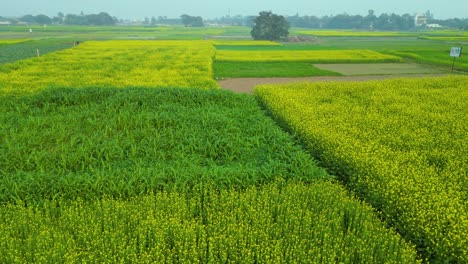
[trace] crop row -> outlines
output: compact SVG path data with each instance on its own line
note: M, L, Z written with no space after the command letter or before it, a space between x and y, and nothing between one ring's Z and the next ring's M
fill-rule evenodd
M322 37L396 37L413 36L417 34L413 33L403 32L379 31L365 31L343 30L309 30L300 29L292 31L296 34L302 35L306 35Z
M257 41L247 40L212 40L211 43L216 46L281 46L281 44L277 42L269 41L255 40Z
M222 90L137 88L129 89L101 88L71 89L60 88L47 90L28 96L3 96L0 101L0 203L22 200L35 201L45 199L80 197L91 199L105 195L116 197L127 197L162 189L170 189L193 185L200 181L209 182L220 188L232 186L244 187L267 182L279 175L298 178L307 181L317 177L328 177L324 171L316 167L314 161L269 119L264 116L252 97L236 95Z
M45 39L43 40L37 40L20 39L16 40L0 40L0 64L9 63L19 60L33 57L37 57L38 53L41 56L51 52L64 49L69 48L73 46L73 42L62 40L64 39L54 40Z
M39 58L28 59L1 66L0 81L0 93L20 93L36 91L48 87L159 87L166 87L217 88L218 84L212 79L212 58L215 52L214 48L209 42L201 41L109 41L105 42L87 42L74 48L46 55Z
M164 191L136 197L126 201L106 198L90 202L79 200L46 202L40 205L25 207L21 205L0 206L0 262L5 263L121 263L255 263L305 263L418 263L415 249L392 230L386 229L370 207L354 199L340 186L326 181L317 181L306 184L278 180L261 187L250 187L245 190L222 190L201 184L186 192Z
M457 42L464 42L468 41L468 36L422 36L421 39L432 40L444 41Z
M255 95L271 112L273 116L302 138L307 147L321 163L345 182L359 195L381 210L385 219L407 238L415 242L423 254L431 260L464 263L468 262L468 215L467 211L468 183L467 179L468 155L467 141L468 121L468 91L466 87L467 77L446 77L423 79L405 79L376 82L348 83L303 83L284 85L264 85L256 88Z
M6 44L4 45L11 44L16 44L28 41L30 39L0 39L0 45ZM5 53L2 53L2 55L5 55Z
M385 51L386 53L391 54L405 58L409 58L416 61L420 63L440 65L445 65L446 69L449 70L454 62L455 69L459 69L468 70L468 61L467 57L463 55L454 61L452 57L450 57L450 46L446 45L448 46L444 49L404 49L396 51L395 50L389 51ZM457 46L455 43L453 46Z
M325 63L351 62L355 63L376 62L400 62L401 58L392 55L388 55L369 50L293 50L295 51L285 50L278 51L272 50L247 50L243 51L229 50L217 50L215 60L220 62L229 61L242 61L265 62L278 62L287 61L302 62Z

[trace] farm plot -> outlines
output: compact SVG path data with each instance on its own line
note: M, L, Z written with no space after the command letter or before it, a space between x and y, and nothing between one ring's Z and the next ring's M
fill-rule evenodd
M252 263L257 261L263 263L278 263L282 262L303 263L307 262L320 263L419 263L414 247L405 242L394 231L386 229L376 216L372 209L349 196L344 188L329 182L318 181L307 184L292 182L276 181L259 187L250 187L245 190L222 190L202 185L197 188L183 192L164 191L149 195L135 197L127 201L106 198L87 203L80 200L70 202L58 201L46 202L42 205L25 207L18 205L0 207L0 262L5 263L83 263L87 262L178 263Z
M225 91L204 91L200 89L164 89L136 88L132 89L94 88L80 89L58 88L27 96L3 96L0 105L0 136L2 140L0 160L0 203L28 199L52 199L57 196L94 198L104 196L125 197L160 189L194 185L201 181L210 182L217 186L248 186L268 181L277 176L288 175L306 180L316 177L327 177L324 172L316 168L313 161L268 119L264 117L252 98L234 96Z
M445 69L450 70L454 59L449 56L450 53L450 45L448 45L442 49L412 49L390 50L384 52L395 55L410 59L420 63L439 65L445 66ZM456 59L455 65L455 69L459 69L464 71L468 71L468 61L467 57L462 55L462 56ZM457 46L459 45L453 44L451 46Z
M77 89L65 88L47 89L31 94L1 96L0 107L0 263L37 263L128 262L143 263L168 262L276 262L280 261L329 263L336 261L343 263L419 263L415 249L392 230L385 228L371 208L353 197L343 188L333 182L325 171L316 166L314 160L271 120L265 116L253 97L217 90L161 88L106 88Z
M233 61L268 62L282 62L286 61L320 63L358 63L381 62L401 62L401 58L392 55L388 55L369 50L296 50L292 51L284 50L279 51L271 50L260 51L250 50L245 51L225 50L218 50L216 54L215 60L220 62Z
M271 50L277 48L277 46L252 47L234 46L229 46L229 49L224 48L216 51L216 55L214 65L214 73L216 78L257 77L299 77L322 76L336 76L341 74L335 71L327 69L314 67L313 63L358 63L381 62L398 62L402 59L391 55L386 55L376 52L368 50L303 50L288 46L277 50ZM283 48L291 48L294 50L286 50Z
M57 40L40 40L20 39L10 40L0 39L0 64L9 63L19 60L33 57L37 57L38 53L42 55L59 50L69 48L73 46L72 42L61 39Z
M356 192L382 211L384 218L407 238L415 242L423 254L432 261L450 261L464 263L468 262L468 218L467 207L468 183L467 178L468 156L467 139L468 109L465 104L468 100L467 77L445 77L422 79L404 79L375 82L349 83L303 83L280 85L263 85L256 88L255 95L279 121L301 137L309 150L327 168L338 175Z
M422 66L422 65L406 63L380 63L358 64L351 64L314 64L315 67L323 70L334 71L347 76L352 75L371 75L394 74L439 74L443 73L443 71L435 69Z
M36 91L48 87L165 87L218 88L217 83L213 80L212 67L212 60L215 50L209 42L201 41L107 41L103 42L87 42L75 48L49 54L41 57L21 61L1 66L0 81L0 93L14 93L18 94Z
M293 32L295 34L310 36L321 37L400 37L413 36L418 35L415 33L404 32L386 31L366 31L344 30L312 30L298 29L294 29Z

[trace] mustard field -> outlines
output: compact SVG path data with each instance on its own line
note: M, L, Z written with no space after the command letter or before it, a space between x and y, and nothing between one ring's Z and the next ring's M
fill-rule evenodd
M302 83L282 85L266 85L257 87L255 95L278 121L303 140L309 151L331 172L337 175L356 193L381 210L384 218L390 225L395 227L408 239L416 243L431 260L465 263L468 259L468 241L467 186L468 150L467 145L468 103L467 77L447 77L410 80L404 79L377 82L349 83Z
M302 62L325 63L341 63L348 62L352 63L379 62L402 62L401 58L392 55L388 55L369 50L295 50L287 51L289 50L273 51L269 50L255 51L220 50L216 52L216 61L243 61L266 62L278 62L287 61Z
M294 76L304 67L304 75L339 75L333 72L317 71L311 63L333 63L402 62L402 58L395 52L384 53L369 49L329 49L264 41L234 40L92 40L40 56L27 55L38 41L19 42L0 40L0 51L17 52L0 64L0 263L244 263L464 263L468 261L467 180L467 76L362 82L301 83L257 86L254 96L223 90L214 78L239 74L241 70L257 78L255 67L263 67L268 76ZM146 36L155 33L184 38L183 32L195 32L197 38L203 38L204 30L181 28L175 30L138 28ZM103 35L118 28L100 28ZM207 29L205 33L226 32L220 29ZM84 27L86 35L96 33Z
M108 41L104 42L87 42L73 48L39 57L8 64L1 67L0 78L0 93L17 93L32 92L48 87L183 87L200 88L207 89L219 87L212 77L212 58L216 49L208 42L196 41Z

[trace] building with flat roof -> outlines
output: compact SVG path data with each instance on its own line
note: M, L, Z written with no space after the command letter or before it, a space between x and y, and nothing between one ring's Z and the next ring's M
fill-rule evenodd
M427 23L427 16L424 14L416 14L415 17L415 26L425 26Z

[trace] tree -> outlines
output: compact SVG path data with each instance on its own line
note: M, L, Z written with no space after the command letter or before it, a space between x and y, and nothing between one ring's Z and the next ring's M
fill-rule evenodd
M181 20L185 27L204 27L204 25L202 17L198 16L192 16L184 14L185 15L181 15Z
M270 11L262 11L254 20L254 24L252 28L251 33L252 37L256 40L278 40L289 35L289 24L286 19L282 16L274 14Z
M99 12L101 13L97 14L86 15L86 17L88 24L95 25L115 25L115 21L114 18L107 13L105 12Z
M33 15L27 14L29 15L25 15L20 18L21 21L24 22L32 24L32 23L36 23L35 17Z
M36 23L44 25L52 24L52 19L46 15L41 14L36 16L35 15L35 19Z
M371 9L368 10L368 14L365 18L364 21L370 30L374 29L374 25L377 18L375 14L375 11Z
M52 22L55 24L63 24L65 16L62 12L58 12L57 16L56 16L52 18Z

